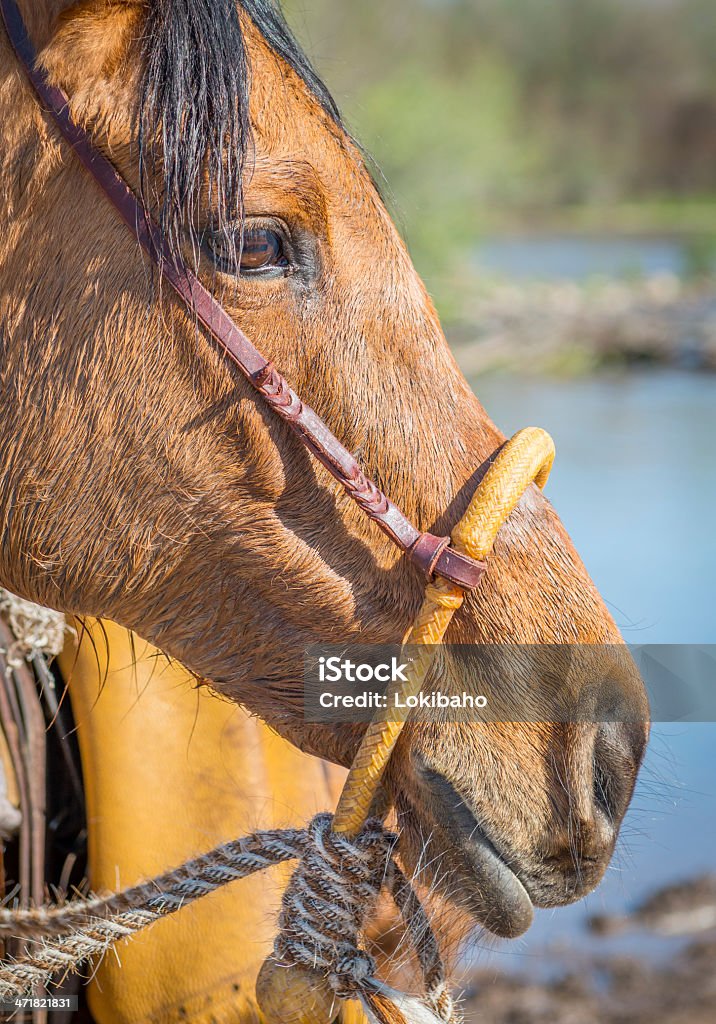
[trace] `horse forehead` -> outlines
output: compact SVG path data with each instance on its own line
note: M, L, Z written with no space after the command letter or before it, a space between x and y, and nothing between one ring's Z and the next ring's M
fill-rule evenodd
M245 41L251 69L250 115L255 146L255 166L264 173L269 160L275 164L278 174L290 172L299 185L307 188L334 187L339 179L343 190L377 197L373 185L358 148L341 125L331 117L292 67L272 50L254 25L250 23L245 30Z
M300 212L301 219L317 234L323 234L327 218L327 194L321 177L312 163L300 152L290 153L284 151L275 157L265 152L257 152L248 172L245 189L246 213L264 213L268 210L289 216L294 212Z

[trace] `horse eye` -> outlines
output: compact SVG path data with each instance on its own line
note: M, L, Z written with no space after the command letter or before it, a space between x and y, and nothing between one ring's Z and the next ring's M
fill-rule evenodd
M273 267L287 267L289 262L284 253L282 239L278 234L272 230L260 228L252 228L245 231L240 261L240 272L245 273L250 273Z
M255 226L244 228L243 243L239 254L240 237L222 232L211 232L206 239L206 243L213 260L225 273L246 275L266 273L276 269L285 269L291 264L285 252L282 235L272 229Z

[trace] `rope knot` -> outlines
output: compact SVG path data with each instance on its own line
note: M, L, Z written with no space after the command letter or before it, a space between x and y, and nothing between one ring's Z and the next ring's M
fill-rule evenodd
M376 1021L418 1021L433 1024L456 1024L458 1018L446 986L444 969L435 937L417 895L393 859L397 837L376 820L369 820L356 837L332 831L333 816L321 813L304 829L269 830L230 841L153 879L117 893L77 900L61 905L28 910L0 909L0 936L9 932L34 940L20 961L0 963L0 1000L27 995L39 986L47 986L57 972L77 971L83 962L103 954L115 943L225 885L276 864L297 858L299 864L284 895L274 959L286 966L297 964L317 973L335 999L358 997ZM403 918L424 981L424 1000L397 992L376 977L376 964L358 941L383 885L392 896Z
M355 995L356 991L361 985L374 976L376 969L376 963L373 957L363 950L349 948L341 953L340 951L333 970L328 976L329 983L339 999L348 999Z
M299 863L284 893L279 921L280 930L274 946L277 959L287 964L299 964L325 972L337 995L345 997L356 992L375 972L375 963L372 957L359 947L359 936L392 869L391 855L397 837L386 830L380 821L372 818L355 838L332 831L332 814L319 814L307 825Z

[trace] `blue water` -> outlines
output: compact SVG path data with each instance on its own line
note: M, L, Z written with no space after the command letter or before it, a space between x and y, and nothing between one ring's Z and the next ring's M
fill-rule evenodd
M500 238L487 239L478 246L475 255L475 263L479 270L516 280L543 279L562 279L583 280L593 276L620 277L632 275L647 276L659 273L671 273L680 277L688 271L689 262L684 242L674 238L648 238L621 236L617 237L608 236L602 237L565 235L526 235Z
M541 425L556 439L557 457L547 491L627 640L633 643L716 643L716 378L668 371L557 381L493 375L470 382L496 423L508 434L525 425ZM588 938L583 928L586 914L621 911L657 887L716 867L716 723L655 724L647 757L612 867L596 893L573 907L537 913L535 924L525 938L514 943L480 945L477 962L509 969L551 970L561 946L574 958L582 950L621 950L659 957L673 949L674 941L637 933L607 940Z

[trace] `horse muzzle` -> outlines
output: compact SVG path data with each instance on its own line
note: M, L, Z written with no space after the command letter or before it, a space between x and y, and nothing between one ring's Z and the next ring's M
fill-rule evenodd
M554 907L572 903L594 889L601 879L612 856L619 826L597 807L588 822L573 822L564 830L554 826L547 841L537 845L528 853L511 848L512 844L496 838L484 816L478 814L444 774L425 764L416 764L415 784L405 788L396 801L403 843L408 859L419 868L423 863L426 880L435 885L455 904L467 911L474 920L499 937L514 938L524 933L533 921L534 907Z
M498 848L481 825L470 807L445 776L427 767L421 767L416 774L418 788L408 796L405 790L396 800L401 832L401 844L409 860L415 864L419 874L424 873L427 881L434 883L455 903L468 912L472 918L499 937L514 938L523 934L531 925L533 918L533 902L527 889L514 869L510 857Z

